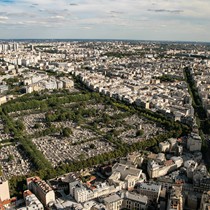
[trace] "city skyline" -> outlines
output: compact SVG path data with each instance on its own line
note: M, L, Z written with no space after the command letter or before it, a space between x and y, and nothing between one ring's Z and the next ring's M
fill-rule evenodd
M124 39L147 40L189 41L210 41L208 35L210 31L210 3L206 0L194 0L189 3L188 1L176 1L158 0L154 1L136 0L129 0L118 1L102 0L98 1L94 0L60 0L59 2L52 0L0 0L0 31L1 29L0 39L19 39L23 38L46 39L99 39Z

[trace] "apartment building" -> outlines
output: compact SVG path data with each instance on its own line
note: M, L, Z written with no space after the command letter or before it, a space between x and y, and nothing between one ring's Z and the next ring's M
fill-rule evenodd
M23 196L24 194L24 198L26 205L26 209L40 210L44 210L44 208L42 204L38 199L30 190L25 190Z
M128 192L127 191L124 195L123 200L122 207L126 209L133 210L133 209L138 210L146 210L148 206L148 198L147 196L143 196L141 195Z
M119 210L121 209L123 200L122 199L119 195L115 194L114 194L112 195L111 195L107 197L103 200L107 210Z
M198 134L194 133L191 133L187 140L187 149L192 152L195 151L201 151L202 142L201 138Z
M77 202L82 203L91 200L95 198L113 193L114 193L120 190L119 187L114 188L116 187L113 185L109 185L106 183L95 184L95 185L87 187L80 182L78 181L76 181L69 184L70 194Z
M112 174L109 178L109 180L108 180L110 184L115 184L113 185L118 186L122 189L125 189L132 190L137 182L141 180L141 178L142 170L140 169L135 168L131 166L125 165L120 163L116 163L113 167L112 170Z
M162 161L162 162L155 160L150 160L147 165L147 171L149 175L150 178L155 178L166 175L166 174L175 170L182 166L183 162L183 159L180 157L175 157L175 156L170 159L171 160Z
M44 181L40 179L40 178L36 176L37 177L33 177L27 178L27 185L29 190L35 194L40 201L45 205L43 206L49 206L53 204L55 200L55 194L51 187Z
M156 201L157 203L160 195L161 189L161 185L146 183L142 183L138 185L137 190L141 195L143 195L147 196L149 200Z
M0 176L0 200L2 201L10 199L9 187L8 180L7 180L2 176Z
M7 97L2 95L0 95L0 105L1 105L7 102Z
M174 186L173 186L170 191L170 194L167 207L167 210L183 210L183 202L182 187Z
M210 208L210 191L204 191L201 198L200 209L201 210L209 210Z

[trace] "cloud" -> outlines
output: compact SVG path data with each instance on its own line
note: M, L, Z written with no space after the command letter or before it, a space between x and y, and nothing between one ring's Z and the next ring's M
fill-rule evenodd
M0 16L0 20L7 20L10 19L6 16Z
M62 20L66 18L63 16L56 15L56 16L49 17L52 19L62 19Z
M160 13L169 13L178 14L184 12L183 10L176 9L172 10L164 9L148 9L148 11Z
M75 3L71 3L68 5L73 6L77 6L79 5Z
M124 14L124 12L118 11L110 11L110 13L115 14Z
M200 37L200 39L206 38L210 32L210 0L191 0L190 3L186 0L98 0L11 0L0 0L0 38L13 36L14 39L17 33L11 32L11 28L17 31L21 28L22 34L30 37L35 36L42 37L49 35L49 38L56 34L57 38L61 37L72 38L79 36L97 38L104 38L108 37L113 38L125 38L146 39L151 38L155 39L166 38L175 40L178 39L185 39L188 33L189 39L194 40L194 30L200 27L195 38ZM62 31L60 34L55 30ZM184 29L189 30L183 33Z
M85 27L81 27L81 29L90 30L93 28L89 26L83 26Z
M9 4L13 3L15 0L1 0L0 3L4 3Z
M28 18L32 18L36 17L36 15L32 13L22 12L17 12L19 13L15 12L14 13L13 12L9 13L6 13L4 14L11 18L23 18L21 19Z

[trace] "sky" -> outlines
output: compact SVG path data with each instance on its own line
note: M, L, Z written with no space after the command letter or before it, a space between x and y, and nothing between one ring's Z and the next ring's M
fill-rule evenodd
M20 39L24 38L33 39L92 39L118 39L151 40L186 41L210 41L210 0L0 0L0 39Z

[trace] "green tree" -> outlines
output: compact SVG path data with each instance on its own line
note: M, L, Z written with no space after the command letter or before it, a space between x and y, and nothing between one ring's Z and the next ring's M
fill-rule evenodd
M7 161L9 162L13 160L14 158L14 156L10 154L9 155Z
M36 123L33 128L38 129L42 126L40 125L42 124Z
M73 134L73 133L71 129L72 128L66 127L64 128L63 128L61 132L64 137L71 137L69 136Z
M144 132L144 130L142 129L138 130L137 129L136 136L143 136Z

